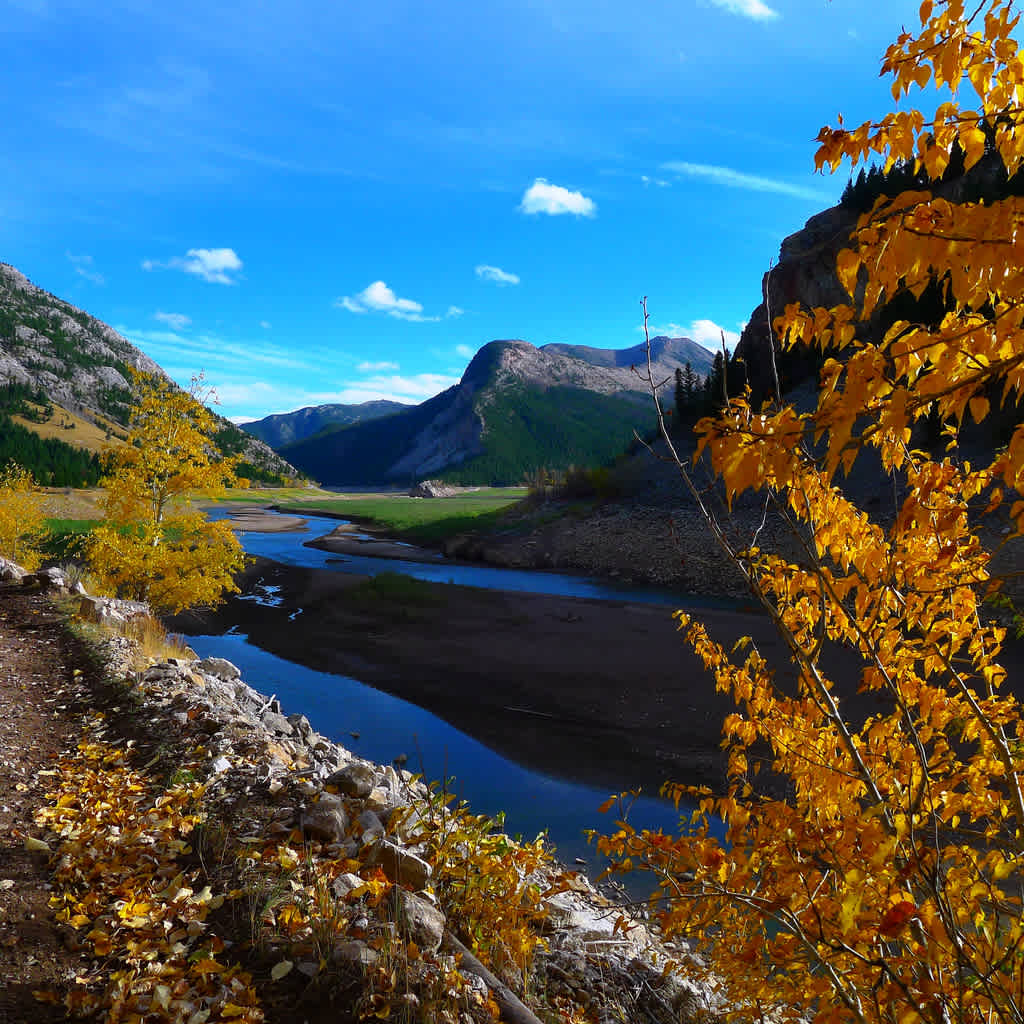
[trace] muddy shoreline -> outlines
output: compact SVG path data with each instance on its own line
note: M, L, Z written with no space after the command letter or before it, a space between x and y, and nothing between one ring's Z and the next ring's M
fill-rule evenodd
M668 607L494 591L452 585L420 584L415 601L381 601L367 594L367 577L283 565L255 558L239 581L244 593L258 584L275 587L279 604L268 606L234 597L215 612L182 614L169 621L172 629L188 634L221 633L233 627L260 648L313 669L347 675L423 707L517 763L549 775L614 789L637 787L654 794L667 779L722 787L725 763L719 746L722 718L733 709L681 638ZM766 655L782 656L781 645L764 616L711 609L701 615L713 635L730 644L740 635L753 635ZM305 709L315 722L316 707Z

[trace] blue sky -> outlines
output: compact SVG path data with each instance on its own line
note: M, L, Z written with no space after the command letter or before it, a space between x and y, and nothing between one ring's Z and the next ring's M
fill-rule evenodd
M759 300L761 277L783 238L837 199L849 173L813 174L814 136L841 111L848 125L892 109L887 83L876 74L883 52L902 26L916 27L918 2L833 0L468 0L265 3L0 0L0 256L38 284L115 326L183 383L200 370L217 389L223 414L246 419L325 402L419 401L456 382L472 353L495 337L625 348L641 339L639 298L648 295L654 329L712 343L721 327L732 337Z

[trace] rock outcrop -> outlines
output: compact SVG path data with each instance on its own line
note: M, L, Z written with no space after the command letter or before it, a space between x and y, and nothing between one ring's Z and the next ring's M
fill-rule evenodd
M0 385L10 382L25 385L44 394L52 403L106 429L126 427L134 400L131 370L164 376L160 366L110 326L35 285L13 266L0 262ZM297 476L297 471L263 442L238 430L230 421L218 416L221 428L231 436L233 453L240 454L243 460L266 471L285 476Z

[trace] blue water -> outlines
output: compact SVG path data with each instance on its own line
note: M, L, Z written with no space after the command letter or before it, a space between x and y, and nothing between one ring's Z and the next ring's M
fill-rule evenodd
M363 757L385 765L401 753L409 757L406 768L431 780L452 779L448 790L469 803L474 812L493 815L506 811L505 831L531 839L546 830L561 859L572 863L576 857L586 859L591 869L602 861L583 836L584 829L613 830L615 813L599 814L598 808L610 792L545 776L508 760L426 710L345 676L316 671L274 656L249 643L244 635L189 636L188 643L199 655L225 657L240 668L247 683L268 696L276 694L285 713L304 712L318 731ZM673 829L679 821L670 802L643 795L630 807L629 820L634 827Z
M342 555L304 546L306 541L324 536L346 521L335 519L303 515L308 524L299 531L284 533L263 533L252 531L238 531L238 535L248 553L291 565L366 575L393 572L436 583L448 583L496 590L655 604L681 608L738 607L737 601L696 596L664 589L617 584L580 575L536 570L518 570L451 562L429 563L355 555ZM210 513L210 518L223 518L230 514L230 509L219 508Z
M257 690L277 696L285 713L303 712L318 731L370 760L386 764L402 753L408 756L406 767L430 780L452 779L448 790L469 802L474 812L493 816L505 812L505 831L530 839L545 831L563 861L586 860L591 875L604 864L584 837L584 830L613 831L616 813L600 814L597 809L611 793L584 784L548 777L509 760L426 710L346 676L316 671L263 651L236 632L220 636L189 636L186 641L201 656L225 657L241 668L244 679ZM303 546L305 541L334 530L339 520L304 516L309 521L304 530L286 533L238 532L246 552L286 564L370 575L397 571L428 581L524 592L684 606L697 600L662 590L619 586L581 576L452 564L435 564L361 556L342 556ZM675 830L680 818L671 803L651 794L632 800L627 819L634 828ZM635 896L648 893L649 885L630 886ZM222 518L229 511L217 509L212 516ZM274 600L273 593L259 599Z

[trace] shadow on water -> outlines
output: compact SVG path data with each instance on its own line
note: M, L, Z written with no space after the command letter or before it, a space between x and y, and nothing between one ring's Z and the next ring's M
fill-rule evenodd
M563 862L587 861L589 874L596 876L605 864L584 837L585 830L614 831L616 812L601 814L598 809L610 794L608 790L545 775L513 762L425 709L348 677L312 669L262 650L235 628L220 636L194 635L185 638L200 656L226 657L240 668L247 683L268 695L276 695L286 713L303 712L319 732L370 760L385 764L404 754L407 768L433 781L449 779L448 790L469 803L474 812L493 816L504 812L506 831L530 839L544 831ZM305 516L306 528L284 533L238 532L246 552L288 565L368 575L399 572L431 582L452 583L501 590L681 607L698 601L662 590L617 586L585 577L551 572L512 570L461 564L436 564L361 556L341 556L303 545L306 541L336 528L339 520ZM627 819L634 828L677 830L680 816L671 802L654 795L641 795L631 801ZM634 898L647 895L654 886L645 879L636 879L627 887ZM275 604L277 596L270 592L249 594L246 599ZM231 510L217 509L212 517L224 518Z
M506 831L531 839L545 830L561 859L571 864L580 857L593 867L601 859L584 838L584 829L612 830L615 814L600 814L597 809L610 794L605 790L542 775L510 761L426 710L345 676L316 671L265 652L236 632L218 636L188 636L185 640L202 657L224 657L239 667L247 684L268 695L276 695L286 713L303 712L318 731L363 757L385 765L403 753L410 759L404 767L431 780L452 779L448 790L468 802L475 812L496 816L504 810ZM675 829L679 819L671 803L660 798L640 795L631 806L629 820L634 828Z

